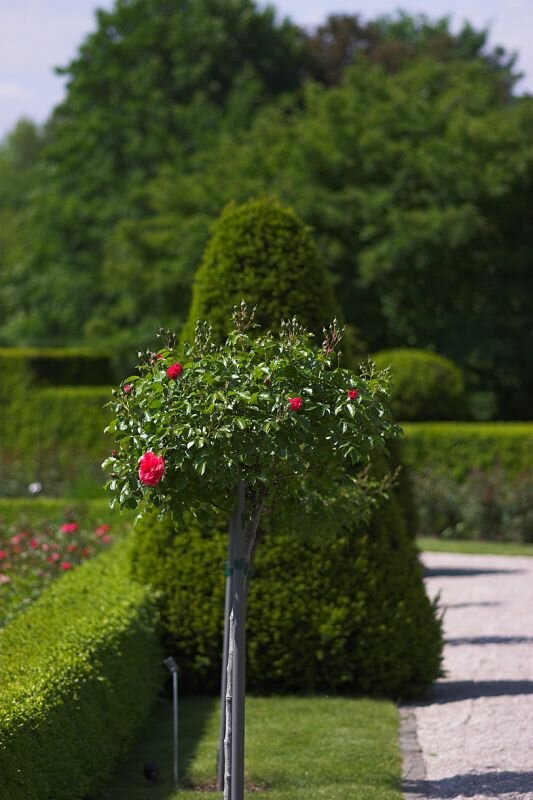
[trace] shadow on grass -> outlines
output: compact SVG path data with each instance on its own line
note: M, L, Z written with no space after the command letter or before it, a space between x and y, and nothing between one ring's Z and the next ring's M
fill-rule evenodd
M106 785L97 792L92 793L86 800L167 800L175 791L173 775L173 712L172 699L162 698L158 702L149 720L123 761L117 768ZM218 697L189 697L179 700L178 714L179 718L179 770L180 786L186 787L190 786L189 769L196 755L198 745L213 715L218 709ZM145 778L143 772L146 763L156 764L159 770L159 779L151 782ZM216 776L216 751L213 750L213 782Z

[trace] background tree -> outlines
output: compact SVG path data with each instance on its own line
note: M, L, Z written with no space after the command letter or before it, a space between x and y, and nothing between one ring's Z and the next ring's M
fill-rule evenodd
M373 64L382 65L388 72L396 72L407 64L419 58L429 57L443 62L481 60L491 68L500 84L502 96L509 96L521 74L514 71L517 56L501 47L490 48L488 43L489 33L488 29L476 30L468 22L456 33L452 32L450 18L446 17L433 21L423 14L413 16L402 11L395 15L387 15L365 22L357 15L333 14L307 36L311 75L321 83L330 86L339 84L346 68L353 65L362 56Z
M20 265L29 243L25 240L25 215L41 176L39 165L39 159L45 143L45 133L29 119L21 119L0 144L0 316L3 334L8 340L11 327L17 328L20 312L19 299L28 288L20 274Z
M21 280L32 289L32 308L28 308L21 296L20 333L26 326L33 341L52 343L109 337L110 329L148 325L151 330L187 311L179 305L180 279L152 280L152 263L142 258L124 286L120 274L113 280L102 272L108 246L117 225L133 230L147 216L147 184L163 164L172 163L179 171L187 171L191 154L208 149L225 128L245 129L258 108L282 93L295 90L300 84L303 66L303 36L292 23L276 20L273 8L258 9L251 0L196 0L182 5L162 0L118 0L110 12L97 12L97 29L87 37L74 61L58 72L67 78L67 97L54 111L47 127L48 144L27 227L31 246L20 266ZM150 304L138 305L139 273L150 290ZM169 289L174 295L174 308L165 300ZM151 321L146 320L147 307L152 309ZM130 288L130 298L122 301Z
M221 141L210 162L204 161L204 178L194 194L190 180L172 181L169 172L156 180L158 203L172 221L175 235L212 215L222 198L242 201L254 193L274 191L314 228L323 258L328 267L347 322L355 322L373 350L399 346L413 346L436 351L458 362L465 370L469 387L498 394L500 415L530 417L531 330L527 321L531 315L529 255L532 249L528 204L532 189L532 150L529 133L533 108L530 98L512 101L503 97L491 66L480 60L473 62L421 60L389 76L382 67L350 68L340 86L329 90L312 84L306 91L303 106L285 103L260 115L249 132L238 139ZM190 197L185 219L181 199ZM162 213L154 217L164 226Z
M262 194L274 194L291 205L317 233L319 250L348 322L356 322L373 351L398 345L435 349L464 366L470 389L498 393L500 415L530 416L528 377L531 373L528 288L530 240L528 213L531 192L530 99L513 97L515 58L500 48L488 48L487 33L467 26L452 35L448 21L401 15L365 22L353 17L334 17L309 36L247 0L195 0L185 7L161 1L131 0L99 14L97 26L67 69L68 94L51 118L27 206L15 215L18 227L6 222L3 246L11 265L2 273L0 339L5 343L91 343L130 353L161 324L181 326L188 315L193 278L214 221L228 201L242 202Z

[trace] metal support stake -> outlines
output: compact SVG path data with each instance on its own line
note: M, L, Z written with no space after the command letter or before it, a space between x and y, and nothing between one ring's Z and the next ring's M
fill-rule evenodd
M244 800L244 755L245 733L245 657L246 639L245 632L246 610L246 547L243 514L245 506L245 487L243 481L239 481L237 489L238 505L232 532L233 543L232 552L233 556L232 605L234 628L233 677L232 719L231 789L231 800Z
M163 661L164 663L172 674L173 692L173 711L174 733L174 758L173 760L174 784L176 791L178 788L178 678L179 668L173 657L169 657Z
M226 699L227 677L227 668L229 645L229 623L232 604L232 579L231 575L232 571L232 530L233 518L231 518L229 524L228 547L228 556L225 568L225 602L224 621L223 650L221 676L219 742L217 756L217 789L224 792L225 758L224 742L226 729Z

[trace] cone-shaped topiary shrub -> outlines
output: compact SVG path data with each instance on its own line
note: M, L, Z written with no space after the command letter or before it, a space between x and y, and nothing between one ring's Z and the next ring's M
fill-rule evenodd
M451 360L437 354L421 350L400 348L379 352L371 357L379 369L391 368L393 386L391 404L391 409L397 420L405 421L451 420L464 418L466 411L464 378L460 367Z
M206 320L213 327L215 338L221 341L230 330L232 309L243 300L251 307L257 305L256 321L264 328L277 330L282 320L296 316L301 324L318 336L334 317L340 318L340 311L320 261L319 254L310 230L290 208L285 207L272 197L252 200L241 205L229 204L213 227L211 237L195 277L191 310L181 338L192 342L197 319Z
M274 531L267 515L249 587L247 687L254 692L333 691L362 692L399 698L415 695L439 675L441 650L441 630L435 609L426 596L413 538L403 521L399 500L394 492L388 501L382 501L369 522L358 530L339 529L337 533L324 534L293 525L277 525ZM136 577L148 582L158 591L167 651L174 654L182 669L182 685L189 691L216 691L219 684L225 583L223 565L227 555L227 524L224 518L214 520L212 526L200 525L192 517L179 526L169 520L160 522L155 515L146 516L137 524L133 568Z

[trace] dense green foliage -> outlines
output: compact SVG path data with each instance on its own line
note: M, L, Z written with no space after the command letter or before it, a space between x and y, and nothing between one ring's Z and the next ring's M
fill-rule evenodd
M342 304L345 320L358 328L372 350L401 346L429 349L456 360L464 368L469 388L481 393L482 416L529 417L532 374L528 253L532 250L529 213L532 182L531 99L511 96L516 80L513 55L488 45L488 34L466 25L452 34L450 21L400 15L363 22L359 17L335 16L308 33L248 0L196 0L184 7L161 0L118 0L112 9L97 14L97 24L65 71L68 93L42 132L24 121L0 148L0 344L89 342L111 347L120 360L134 363L134 342L148 346L158 325L181 328L189 310L193 277L208 238L210 226L227 203L275 193L316 230L323 259Z
M405 425L404 458L413 470L420 471L428 468L461 481L474 469L489 470L499 466L513 476L533 468L533 425L514 423L422 423Z
M247 685L254 692L278 692L327 690L371 693L397 697L415 694L438 676L441 644L439 623L424 590L420 565L417 560L412 531L407 531L395 496L375 510L370 524L318 534L306 529L303 513L300 522L273 527L267 516L249 587ZM223 564L227 554L227 523L220 518L202 527L190 517L178 527L170 521L159 521L152 515L137 523L134 550L134 573L161 593L161 610L167 645L182 666L184 685L190 690L215 690L219 682L224 600Z
M30 482L40 482L46 495L68 495L72 497L99 497L102 492L104 478L100 464L112 448L112 439L103 432L110 419L109 411L105 407L111 397L111 389L101 387L66 387L34 389L27 385L25 390L15 394L9 403L4 403L4 411L0 423L0 495L14 496L26 494Z
M60 72L67 78L67 97L55 110L47 126L48 139L33 202L22 220L32 236L32 248L23 252L12 275L10 287L25 287L17 296L16 321L8 329L12 337L15 330L27 341L55 344L86 339L107 339L112 330L118 340L125 337L130 344L150 335L160 325L183 322L188 306L191 275L154 278L151 258L131 256L124 244L124 230L133 237L140 220L146 219L150 193L149 182L163 166L172 163L189 173L192 154L208 150L225 129L245 129L257 110L282 93L298 89L303 69L302 34L290 21L278 22L271 8L260 9L250 0L196 0L185 5L159 0L118 0L110 11L97 11L97 28L84 41L75 59ZM158 232L155 228L152 254L157 258ZM172 248L179 249L180 239L173 239ZM133 325L138 330L128 336Z
M457 539L496 541L522 543L533 542L533 468L516 474L498 467L487 469L474 469L460 481L449 475L429 468L414 474L414 483L419 523L418 531L421 536L435 536Z
M111 398L110 390L104 386L112 381L111 363L108 354L77 348L0 348L0 400L3 412L0 416L0 496L24 495L30 482L39 482L47 495L99 496L103 481L100 465L111 448L112 440L104 435L104 428L111 417L104 407Z
M0 144L0 324L2 331L2 340L10 339L13 331L12 343L28 340L24 335L24 328L21 324L19 302L31 289L25 280L21 281L17 265L26 252L27 243L24 239L24 233L22 221L40 179L39 161L44 143L44 135L30 120L22 119Z
M2 388L2 400L6 395L5 387L9 384L12 392L14 383L36 386L107 386L114 382L109 355L89 349L75 348L0 348L0 384Z
M341 82L345 69L363 55L370 64L379 65L393 74L414 60L426 57L447 63L455 61L482 61L492 71L502 97L508 97L517 79L517 74L514 70L516 55L507 53L501 46L491 49L488 40L488 31L476 30L466 22L452 34L450 27L450 18L442 18L432 23L425 15L412 16L401 11L394 15L388 15L366 22L357 15L334 14L309 34L307 43L310 56L310 68L313 78L326 85L336 85Z
M82 800L90 790L107 776L152 705L162 680L161 656L154 631L154 611L146 591L129 577L127 552L113 550L56 582L38 601L0 632L0 767L3 785L12 800Z
M71 498L51 498L35 497L30 504L27 498L0 498L0 520L7 525L17 525L22 529L26 526L37 526L54 524L58 526L67 519L75 521L86 527L96 528L103 524L110 524L113 534L117 527L122 530L127 528L133 518L132 514L110 509L107 499L76 500Z
M464 417L466 410L464 380L460 368L450 360L436 354L414 349L393 349L373 354L372 359L379 369L390 367L392 380L391 410L397 419L403 421L447 420Z
M257 323L276 331L283 320L296 316L301 324L317 336L341 312L335 301L309 228L303 224L294 212L273 199L266 198L251 201L240 206L230 204L212 229L212 234L195 277L192 302L188 322L182 336L185 340L192 341L197 320L206 320L212 326L215 338L220 341L230 332L232 309L243 300L251 307L257 306Z
M404 455L412 471L419 522L418 530L421 535L473 539L486 539L521 542L532 541L533 521L533 425L525 423L421 423L405 425Z
M147 227L138 226L133 244L140 256L154 226L181 240L175 264L181 274L191 273L202 249L187 233L204 229L218 216L221 204L230 200L241 202L260 193L275 193L313 227L347 322L357 325L371 350L405 346L434 351L456 361L465 371L469 391L492 393L492 413L512 418L531 416L531 302L529 257L532 247L529 209L533 176L533 149L529 134L533 116L533 102L527 98L510 104L503 98L490 68L485 63L456 61L446 64L428 60L411 63L392 75L363 63L346 71L341 86L327 89L311 84L300 99L262 111L247 134L222 138L211 152L198 160L197 171L189 177L170 167L155 179L152 198L153 218Z
M162 334L166 344L157 354L148 352L139 365L137 375L129 376L114 394L113 417L108 429L115 439L116 449L103 465L111 473L107 486L119 506L133 509L145 500L170 515L179 515L182 510L224 509L229 517L234 513L236 486L245 484L246 500L244 519L255 529L265 503L287 502L293 507L303 501L335 515L362 512L365 483L350 473L350 469L362 468L386 449L387 441L399 435L399 427L392 422L388 406L388 377L371 366L356 373L340 367L337 351L341 336L335 322L326 330L321 349L313 343L311 334L295 320L282 321L277 333L259 331L244 302L233 313L233 328L223 343L217 345L208 322L198 322L193 345L185 342L179 362L174 333Z

